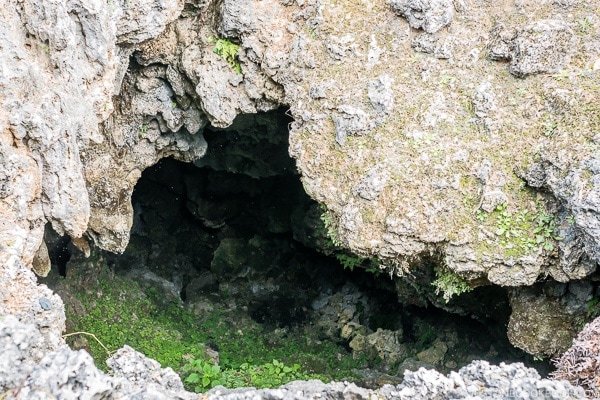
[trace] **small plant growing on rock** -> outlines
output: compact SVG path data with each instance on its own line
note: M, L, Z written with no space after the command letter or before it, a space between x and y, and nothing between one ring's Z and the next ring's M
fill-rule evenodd
M325 232L328 238L331 240L333 247L341 247L342 244L337 235L336 229L328 212L326 208L322 206L323 212L320 218L323 223L325 228Z
M456 274L444 267L436 269L436 280L431 284L436 288L434 293L438 296L441 292L443 298L446 303L450 301L452 297L471 291L472 288L466 281Z
M249 363L243 363L237 368L222 369L219 365L215 365L209 360L191 358L183 370L187 376L184 381L188 388L193 390L197 393L204 392L216 386L221 385L231 388L249 386L260 388L272 388L277 387L294 380L305 379L324 379L318 375L302 372L300 364L287 365L282 362L275 359L270 362L259 365L253 365Z
M214 53L222 57L231 67L237 74L242 74L242 71L238 56L239 49L239 45L236 44L226 39L220 39L210 38L210 42L215 41L215 45L213 49Z

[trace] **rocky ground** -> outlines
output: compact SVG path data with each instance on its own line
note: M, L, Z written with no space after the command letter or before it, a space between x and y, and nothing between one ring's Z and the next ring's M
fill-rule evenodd
M184 391L181 380L170 368L162 369L159 364L128 347L122 348L107 361L111 371L110 376L98 370L89 354L82 350L74 351L65 346L44 354L36 353L35 349L43 340L40 333L34 326L21 323L14 316L5 316L0 321L0 345L3 351L0 363L0 390L4 399L198 399L200 395ZM256 398L303 399L322 397L365 399L385 398L392 399L468 398L477 399L526 399L538 396L548 399L580 399L585 398L583 389L574 387L564 381L542 380L536 372L519 364L491 366L485 362L477 361L446 377L434 371L423 369L407 374L403 383L395 386L386 385L377 390L363 389L347 382L333 382L326 384L319 381L294 382L277 389L258 390L249 388L233 390L218 387L205 394L201 398L222 399L252 399Z

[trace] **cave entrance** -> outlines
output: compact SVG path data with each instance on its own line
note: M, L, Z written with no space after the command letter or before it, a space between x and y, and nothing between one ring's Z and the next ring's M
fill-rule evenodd
M370 260L361 260L340 249L334 250L321 220L322 209L305 193L293 160L288 156L288 117L283 109L267 113L239 116L228 129L206 128L204 134L209 147L206 156L190 165L168 158L145 170L133 192L134 220L129 244L122 256L96 250L90 260L74 254L67 264L66 278L55 285L67 305L68 329L93 332L113 350L126 343L182 373L190 359L199 358L219 362L223 370L239 371L241 365L265 366L274 359L299 366L306 374L290 374L290 378L352 379L367 387L399 382L404 370L427 366L446 372L480 358L494 362L519 360L523 355L510 347L507 340L490 331L489 321L478 321L425 306L399 304L399 286L385 275L379 275ZM501 306L507 304L506 293L475 289L471 299L487 297ZM96 355L105 351L92 341L73 345L86 348ZM508 318L508 308L494 315L500 325ZM356 370L366 371L356 376Z

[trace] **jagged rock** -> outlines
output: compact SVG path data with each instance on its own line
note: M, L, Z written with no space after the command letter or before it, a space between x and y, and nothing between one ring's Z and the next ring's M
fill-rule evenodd
M422 362L426 363L430 365L438 365L442 364L444 357L448 350L448 346L444 343L436 340L431 347L424 350L416 355L418 360Z
M173 392L180 392L184 391L183 383L178 375L170 368L161 368L160 364L156 361L148 358L128 346L124 346L109 358L106 362L108 366L112 371L115 377L120 378L124 378L138 387L144 387L148 389L172 391Z
M337 113L332 117L335 125L335 135L337 143L341 145L345 144L348 136L359 135L364 135L371 129L375 127L375 123L370 116L366 112L359 108L344 105L339 108Z
M84 234L103 249L122 252L128 241L133 217L130 196L143 170L168 155L190 162L202 157L207 148L201 130L206 121L224 128L240 113L253 113L287 105L294 120L290 125L290 147L307 192L325 205L340 243L359 255L382 258L384 269L396 276L433 254L445 260L448 269L472 281L511 286L530 285L543 275L563 281L583 278L593 272L600 257L597 132L594 116L599 115L596 87L599 39L596 34L598 1L582 2L515 2L506 9L493 1L467 5L449 0L422 1L394 0L385 7L340 2L328 8L316 1L260 1L192 2L184 10L182 1L2 1L0 76L0 163L0 255L1 311L50 327L46 336L50 347L58 344L64 318L60 301L36 283L29 270L42 241L44 227L49 221L57 232L80 240ZM438 35L446 60L413 52L410 27ZM240 46L237 59L243 74L238 74L214 49L214 31L229 35ZM573 216L566 244L560 246L549 224L539 227L539 217L560 211ZM487 46L493 60L510 60L510 70L481 56ZM495 212L503 200L510 218L505 222ZM385 74L395 81L388 86L371 84ZM522 190L523 179L530 181L532 190ZM491 82L488 90L476 91L483 82ZM547 231L538 243L539 228ZM404 15L409 25L393 16ZM432 43L420 43L428 51Z
M117 25L118 35L118 43L121 45L133 44L134 45L156 37L164 30L167 25L178 17L183 9L184 5L184 0L127 0L122 10L123 14Z
M571 386L567 381L556 381L541 379L537 372L518 363L507 365L493 366L483 361L476 361L458 371L445 376L433 370L421 369L415 372L407 372L403 383L399 385L385 385L377 390L367 390L352 384L336 382L325 384L318 381L300 382L293 382L278 389L240 389L230 390L220 387L214 388L206 394L207 399L233 399L237 400L252 399L257 397L282 399L329 398L375 399L380 398L399 400L428 399L465 399L469 398L484 399L512 398L526 400L534 396L557 400L568 399L586 399L583 389Z
M591 398L596 398L600 397L600 388L598 372L600 369L600 318L596 318L595 320L587 324L574 340L572 345L564 354L554 361L554 363L557 369L551 375L554 379L566 380L579 387L583 387L587 395Z
M379 392L388 398L401 399L464 398L493 399L504 398L527 399L538 396L547 399L581 399L585 398L582 388L576 388L564 381L554 381L540 378L539 374L533 369L527 368L522 364L518 363L508 365L503 363L498 366L494 366L484 361L476 361L460 369L458 373L452 372L448 376L444 376L435 371L422 368L415 372L406 372L402 384L396 387L384 386Z
M113 370L115 376L109 376L97 369L91 356L84 350L74 351L63 345L53 350L44 345L44 341L40 332L34 325L21 323L14 317L9 315L0 318L0 351L3 356L0 362L0 389L8 399L47 399L48 397L66 399L126 398L153 399L192 399L198 397L194 394L184 391L180 378L169 368L162 370L157 362L147 358L127 346L119 350L107 361Z
M553 298L542 294L537 296L528 290L512 291L510 298L512 311L508 327L508 337L514 345L525 350L529 353L544 357L551 356L556 356L566 350L577 333L576 324L579 316L570 310L557 298Z
M42 342L40 334L34 326L21 323L11 315L0 318L0 351L4 356L0 363L0 389L11 398L24 399L46 399L49 394L55 398L76 399L106 398L159 399L194 399L199 395L183 391L180 379L169 369L161 369L157 362L149 359L127 347L119 350L107 363L113 368L114 376L108 376L97 369L89 355L84 351L72 351L65 346L53 351L40 346ZM333 382L326 384L319 381L293 382L276 389L261 389L245 388L232 390L219 387L213 389L203 396L209 399L251 399L255 398L304 399L320 397L411 399L430 399L437 395L446 398L465 398L476 395L482 398L493 399L508 395L518 399L530 398L531 393L543 393L543 398L556 399L575 399L584 398L583 389L574 387L565 381L554 381L543 379L532 369L525 368L522 364L491 366L485 361L476 361L446 377L432 370L421 369L415 372L406 372L404 382L398 386L386 385L377 390L368 390L349 383Z
M577 39L567 23L560 20L540 20L526 26L517 32L516 36L513 40L513 48L511 54L510 72L516 76L523 77L530 74L546 72L556 72L568 63L577 43Z
M448 0L387 0L395 12L407 19L411 27L415 29L422 29L428 33L435 33L452 22L454 14L454 6L452 1Z

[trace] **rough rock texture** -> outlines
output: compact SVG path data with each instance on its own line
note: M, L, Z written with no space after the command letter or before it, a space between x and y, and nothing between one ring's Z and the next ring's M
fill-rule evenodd
M47 270L48 261L42 247L44 225L49 221L57 232L80 238L88 229L91 209L84 167L87 146L106 142L97 125L113 112L112 96L119 91L132 49L122 48L116 44L123 36L132 33L131 24L138 20L141 12L152 10L153 24L145 27L124 41L135 43L135 37L144 38L154 35L179 14L183 3L143 1L119 4L102 1L75 1L67 3L59 1L7 1L0 2L0 35L2 39L0 63L0 137L1 187L0 204L0 282L2 289L0 296L0 314L13 313L24 321L33 321L44 329L44 337L50 349L62 343L59 336L64 327L64 313L61 300L43 286L36 286L33 274L29 269L33 262L36 272L43 275Z
M586 325L573 342L572 346L559 358L554 361L557 370L551 374L556 379L567 380L573 384L584 388L587 395L592 398L600 398L600 318L596 318L594 321Z
M161 369L157 362L147 358L128 347L121 348L108 362L115 376L109 376L97 369L91 356L84 350L74 351L64 345L52 351L40 346L43 341L42 336L34 325L21 323L11 315L0 318L0 352L3 356L0 362L0 390L4 399L115 399L119 398L138 399L194 399L196 395L184 391L180 378L170 369Z
M418 268L424 258L433 258L474 285L490 283L518 287L549 277L561 282L584 278L594 272L600 257L600 170L597 155L600 108L598 85L600 64L599 1L495 2L372 0L359 3L284 0L206 1L159 0L117 1L2 0L0 7L0 163L0 285L0 314L13 313L47 328L48 346L57 346L63 322L60 300L36 284L30 268L37 253L38 272L44 274L43 227L48 221L59 234L66 233L84 248L88 239L107 250L121 252L127 244L133 216L130 197L141 171L167 155L193 162L207 150L201 129L208 123L223 129L240 113L254 113L288 105L295 122L290 124L290 148L308 193L327 207L331 230L342 245L363 256L378 257L393 276ZM236 58L229 62L214 52L216 37L225 37L240 47Z
M274 390L253 390L243 389L229 390L222 388L215 388L206 394L206 399L222 399L237 400L261 398L294 399L312 398L377 399L381 398L402 400L457 399L524 399L539 398L561 400L586 398L582 389L571 386L565 381L556 381L541 379L535 370L526 368L521 364L493 366L483 361L476 361L458 371L445 376L435 371L422 368L415 372L406 372L404 382L398 386L385 385L378 390L366 390L352 384L336 382L325 384L318 381L300 382L293 382Z
M107 361L115 376L108 376L96 368L90 356L84 350L74 351L65 346L53 351L39 353L40 334L33 325L22 323L12 316L0 318L0 351L3 355L0 365L0 390L6 399L196 399L199 395L183 391L180 379L169 369L161 369L157 363L127 347L121 349ZM245 399L268 398L286 399L337 398L370 399L420 399L447 398L496 399L500 398L521 399L540 397L548 399L585 399L583 388L575 388L565 381L554 381L540 378L535 370L526 368L521 364L493 366L479 360L446 377L432 370L421 369L415 372L406 372L404 382L398 386L386 385L378 390L368 390L346 382L333 382L326 384L319 381L293 382L278 389L258 390L251 388L229 390L219 386L202 396L207 399Z
M530 353L541 357L554 356L563 352L570 346L572 338L577 334L576 321L578 315L568 313L565 307L560 304L560 299L542 295L538 296L528 291L514 292L510 297L512 312L508 327L508 336L512 343Z

